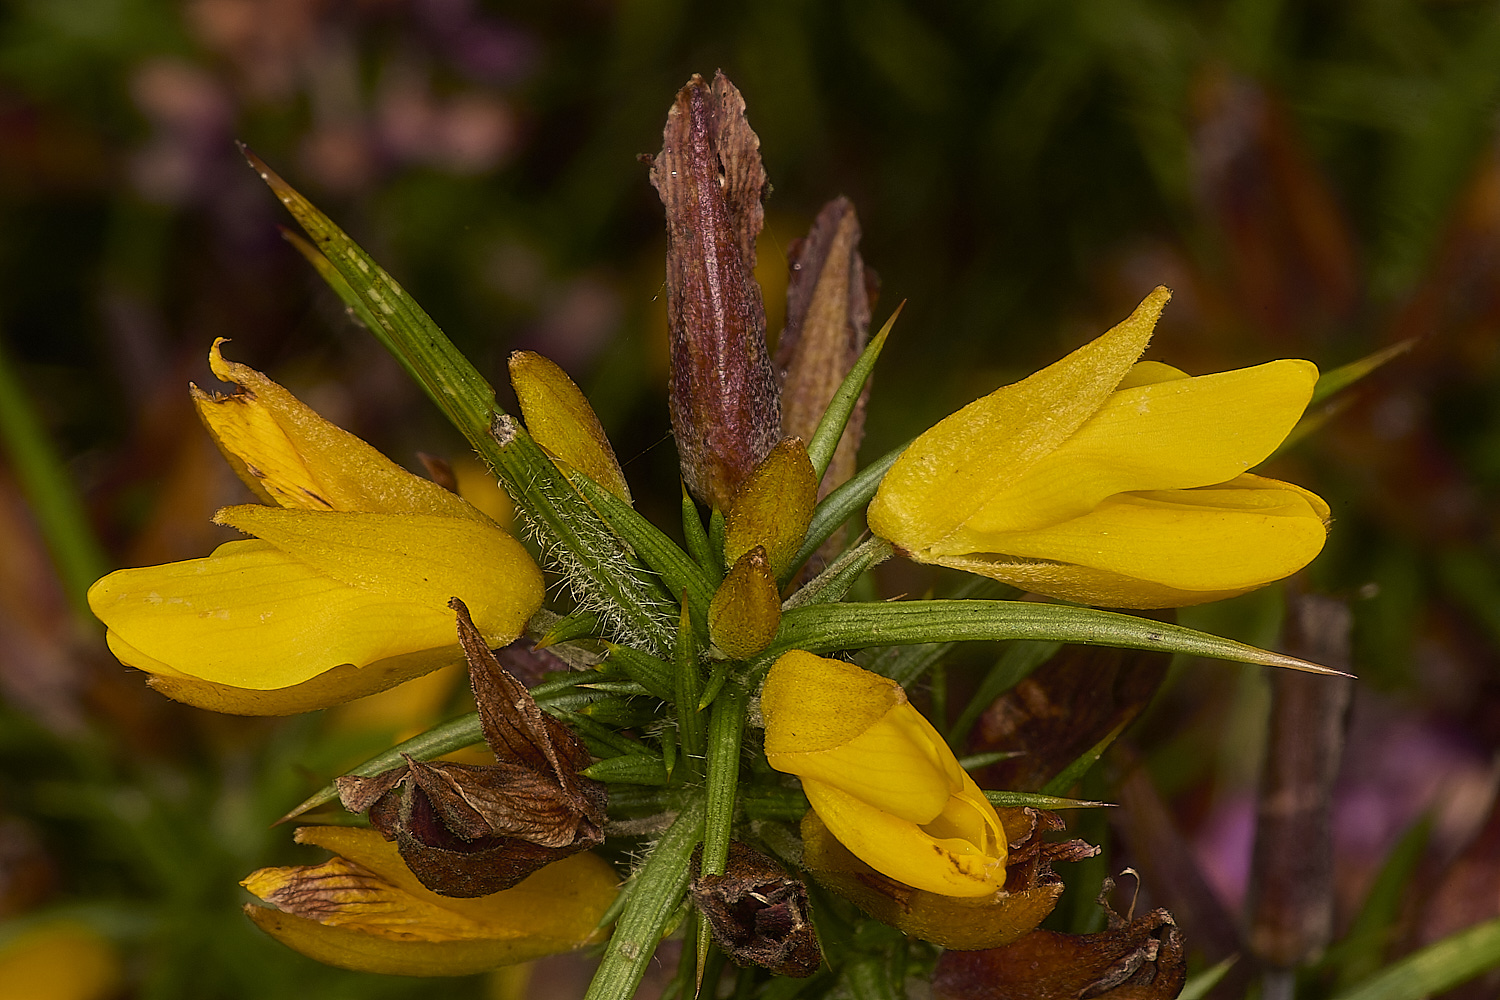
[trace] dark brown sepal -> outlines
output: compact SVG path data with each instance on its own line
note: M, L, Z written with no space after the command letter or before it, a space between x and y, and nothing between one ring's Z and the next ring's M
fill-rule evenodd
M726 511L739 484L781 438L779 390L766 345L764 305L754 275L756 238L763 224L762 196L769 186L759 155L759 139L746 121L744 99L720 71L710 85L695 74L679 93L668 115L661 152L651 159L651 180L664 204L667 228L666 284L671 366L669 404L684 479L691 493L707 505Z
M345 809L368 813L371 825L399 847L403 859L427 889L456 898L480 896L510 888L541 867L602 843L607 794L605 786L576 773L592 760L581 741L557 721L541 713L528 691L499 664L475 629L462 602L454 601L460 639L465 651L484 735L497 760L495 765L425 762L406 757L406 765L373 777L344 776L336 782Z
M691 893L694 905L707 917L715 943L740 966L762 966L783 977L804 978L815 974L823 959L811 918L806 886L788 874L768 856L736 840L730 844L725 875L699 875L700 848L693 855Z
M1131 921L1121 923L1097 934L1071 935L1042 930L1035 931L1006 946L982 951L948 951L941 956L933 973L934 1000L1052 1000L1063 997L1085 1000L1172 1000L1179 995L1187 978L1183 937L1167 910L1158 909Z

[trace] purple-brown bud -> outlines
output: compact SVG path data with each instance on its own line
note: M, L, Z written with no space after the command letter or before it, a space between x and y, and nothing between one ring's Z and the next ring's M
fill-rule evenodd
M841 196L823 206L807 235L788 246L787 323L778 341L774 362L782 377L782 426L784 435L810 441L829 403L868 343L871 307L878 283L859 253L861 231L853 203ZM863 430L867 383L821 483L819 498L852 477Z
M766 347L764 305L754 276L755 242L763 223L762 197L769 184L759 156L759 139L748 124L741 93L719 71L710 85L696 74L679 93L667 117L662 150L652 161L650 177L664 204L667 226L666 282L671 368L669 402L683 476L691 493L709 506L727 510L736 488L781 437L779 390Z

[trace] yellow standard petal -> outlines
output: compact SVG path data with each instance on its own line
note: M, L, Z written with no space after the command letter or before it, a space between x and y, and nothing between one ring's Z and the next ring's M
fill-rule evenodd
M274 381L252 368L225 360L220 353L222 339L215 342L209 356L210 367L221 380L237 385L239 391L231 395L207 394L193 385L191 392L201 418L231 467L264 502L293 509L432 514L479 520L485 516L450 492L401 468L358 437L330 423Z
M541 575L519 543L487 522L421 515L321 513L246 506L221 511L221 520L261 536L261 540L226 543L205 559L116 572L97 582L88 594L92 610L110 628L109 642L122 661L168 678L191 678L233 688L270 691L304 684L346 663L358 668L400 658L381 668L387 685L460 658L448 599L464 599L486 639L497 645L513 640L543 597ZM322 693L339 702L341 689ZM352 697L371 692L358 683Z
M937 425L913 444L892 469L870 507L870 527L915 559L979 573L1052 597L1104 606L1142 608L1192 605L1242 593L1293 574L1318 554L1325 538L1328 506L1308 491L1245 472L1271 454L1298 422L1319 377L1309 361L1279 360L1252 368L1193 378L1160 362L1133 363L1128 350L1140 351L1164 297L1159 289L1123 324L1034 377L995 392ZM1040 394L1054 392L1055 418L1038 412ZM1111 378L1116 388L1100 395L1100 382Z
M773 665L760 699L766 730L766 756L772 767L802 777L804 790L822 822L851 852L882 874L919 889L950 896L983 896L1002 888L1005 879L1006 839L994 809L960 765L940 735L908 702L899 684L844 662L792 650Z
M246 912L262 929L287 945L319 961L351 969L397 975L441 976L465 975L581 947L598 937L597 923L614 898L618 879L608 864L592 854L578 854L545 867L510 890L469 900L440 896L423 887L401 861L397 848L371 829L317 827L298 830L297 841L325 847L339 855L319 866L262 869L245 880L246 889L279 909L247 905Z
M1098 410L1124 379L1149 341L1154 325L1171 293L1160 287L1151 293L1127 320L1055 364L971 404L920 436L891 468L867 511L871 531L906 551L917 552L948 535L1060 445Z
M512 354L509 363L511 379L528 430L532 437L554 457L576 468L602 487L626 502L631 502L631 495L614 451L597 416L584 395L560 367L541 355L521 350Z

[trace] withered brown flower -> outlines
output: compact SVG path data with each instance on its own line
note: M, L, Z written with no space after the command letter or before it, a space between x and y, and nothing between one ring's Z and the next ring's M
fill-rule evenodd
M819 967L823 958L811 917L806 885L789 875L771 858L739 841L731 841L724 875L699 875L700 848L693 856L691 894L695 906L707 917L716 944L739 965L760 965L779 975L797 978L810 977Z
M373 777L343 776L336 781L342 803L352 812L368 811L371 825L389 840L396 841L402 857L424 886L442 895L473 898L510 888L543 866L602 843L607 793L604 785L578 775L592 760L583 743L559 722L542 713L527 689L502 667L474 627L463 603L455 599L459 638L464 650L485 739L498 760L495 765L469 765L451 762L428 763L408 757L405 765Z
M981 951L948 951L938 960L933 979L934 1000L1053 1000L1066 997L1087 1000L1174 1000L1182 990L1186 979L1184 938L1167 910L1158 909L1128 922L1109 911L1110 928L1097 934L1077 935L1037 930L1005 946Z

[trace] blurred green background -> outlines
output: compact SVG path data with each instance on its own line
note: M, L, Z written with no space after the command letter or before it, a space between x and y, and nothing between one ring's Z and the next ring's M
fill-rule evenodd
M185 383L214 384L204 358L214 337L234 338L227 355L271 374L326 414L414 468L417 451L456 456L460 442L276 232L289 221L233 147L243 140L372 251L498 385L511 349L538 349L563 365L592 398L647 512L666 523L676 512L676 461L667 436L661 210L636 154L657 151L667 106L689 74L723 68L744 93L773 184L759 266L775 331L788 245L829 197L847 193L861 212L864 258L882 277L877 319L908 302L877 376L864 455L876 455L965 402L1050 361L1122 318L1157 283L1175 291L1150 355L1197 374L1292 356L1331 368L1411 337L1414 348L1345 395L1320 430L1278 460L1276 471L1330 499L1335 531L1303 585L1351 601L1359 689L1336 819L1340 928L1348 926L1401 832L1427 817L1373 953L1387 957L1500 911L1500 848L1490 762L1500 742L1500 392L1500 4L1489 0L1008 0L989 3L595 0L498 4L461 0L10 0L0 12L0 395L8 435L0 471L0 946L63 916L88 927L103 997L508 995L502 978L444 986L326 970L263 939L238 912L238 879L260 864L310 860L267 824L336 769L364 755L413 718L349 712L285 721L222 719L163 702L102 651L102 627L76 610L81 584L107 569L200 556L224 536L208 517L243 494L190 414ZM1176 687L1178 715L1136 736L1206 877L1232 911L1242 892L1265 683L1254 670L1197 665ZM1275 601L1250 597L1190 619L1252 641L1275 642ZM56 495L38 494L29 442L50 441L68 472ZM44 540L47 521L67 520L69 497L79 498L93 537ZM1441 903L1482 870L1484 903Z

